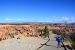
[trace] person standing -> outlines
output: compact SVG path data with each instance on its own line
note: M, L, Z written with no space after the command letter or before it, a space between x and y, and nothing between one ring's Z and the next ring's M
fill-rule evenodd
M60 35L56 37L57 44L57 48L61 48L62 42L62 37Z

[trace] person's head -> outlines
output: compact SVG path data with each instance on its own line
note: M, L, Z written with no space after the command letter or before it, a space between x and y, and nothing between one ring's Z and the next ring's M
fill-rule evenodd
M58 38L62 37L60 36L62 35L58 35Z

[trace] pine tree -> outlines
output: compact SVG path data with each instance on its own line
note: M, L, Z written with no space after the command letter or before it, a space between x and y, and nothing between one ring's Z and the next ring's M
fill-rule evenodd
M47 36L49 39L49 32L47 27L46 25L43 31L43 35L46 39Z

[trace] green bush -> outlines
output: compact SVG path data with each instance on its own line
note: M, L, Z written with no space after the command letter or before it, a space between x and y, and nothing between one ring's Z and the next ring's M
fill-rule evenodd
M75 41L73 43L72 41L72 45L71 43L73 49L75 49Z
M71 41L72 39L72 44L71 44L73 49L75 49L75 33L71 33L70 35Z
M75 33L71 33L70 36L71 40L74 41L75 41Z

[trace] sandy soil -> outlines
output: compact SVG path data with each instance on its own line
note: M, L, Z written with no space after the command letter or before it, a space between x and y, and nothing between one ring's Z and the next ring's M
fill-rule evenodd
M26 38L22 38L18 39L16 38L4 40L0 42L0 50L36 50L40 45L41 47L41 44L46 42L47 41L41 38L35 37L24 37Z

